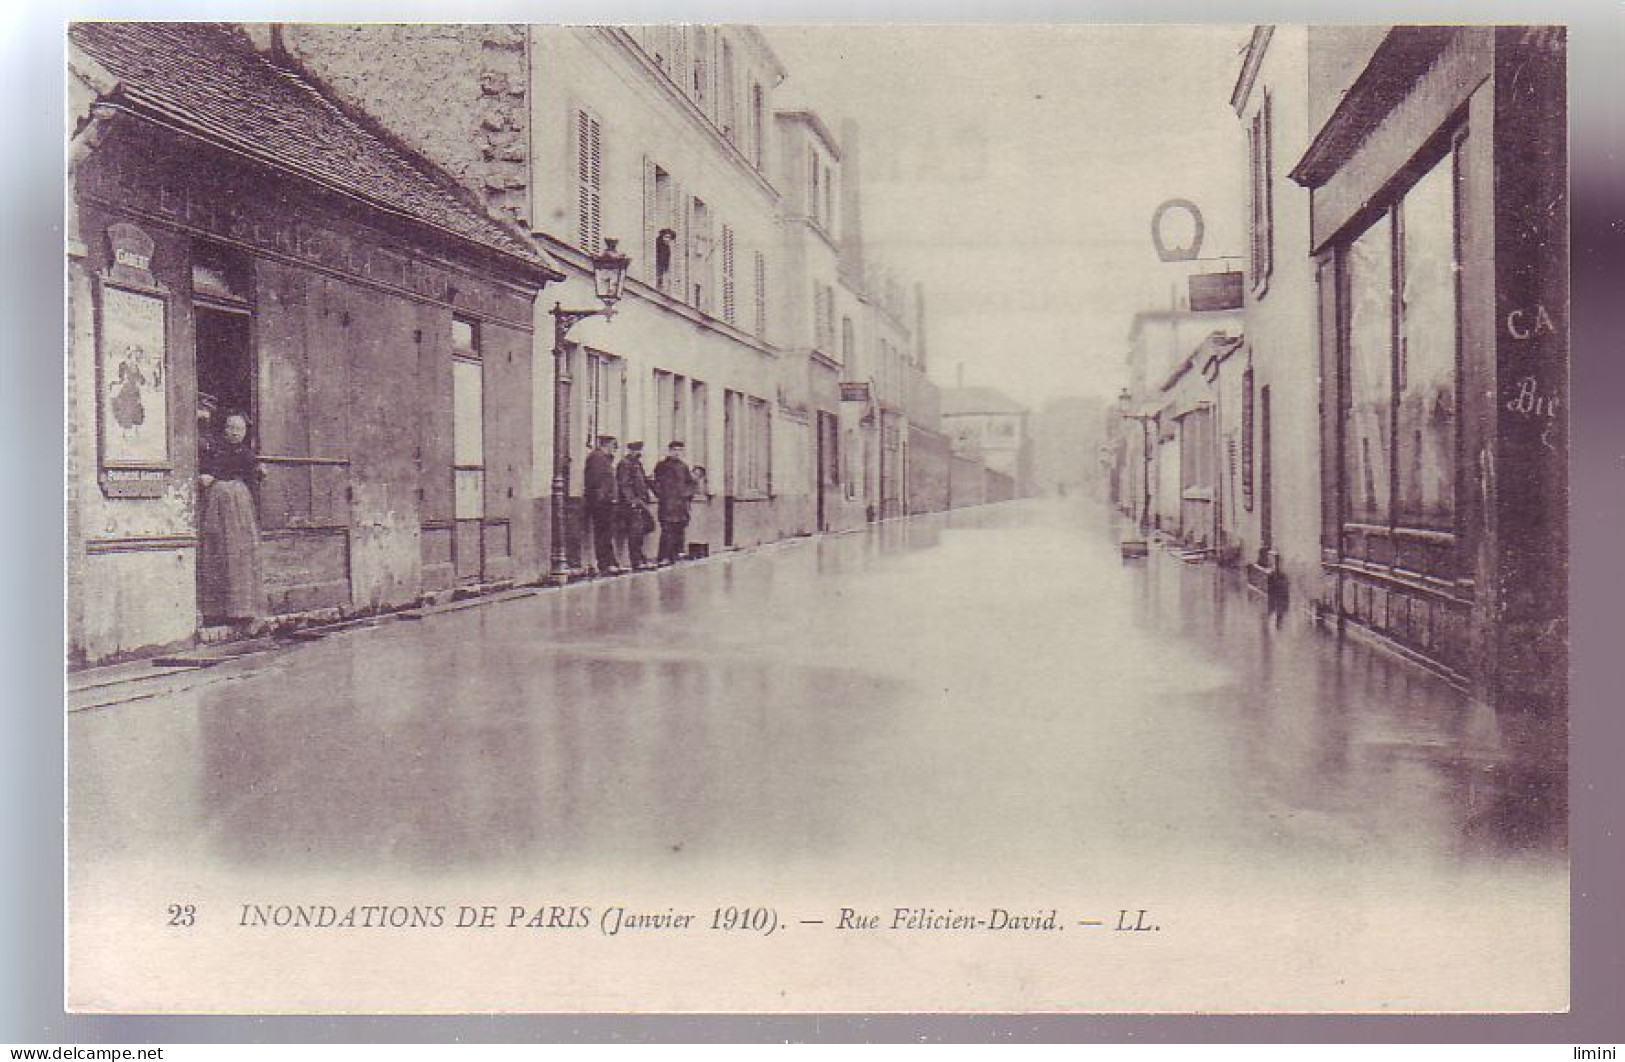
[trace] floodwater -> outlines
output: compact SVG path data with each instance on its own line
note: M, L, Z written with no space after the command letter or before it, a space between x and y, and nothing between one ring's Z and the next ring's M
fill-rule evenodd
M1375 648L1269 609L1224 572L1164 554L1123 562L1113 522L1083 502L1036 501L937 515L355 631L209 669L157 696L71 714L69 728L71 968L94 1006L151 996L104 949L151 905L204 897L219 925L240 922L244 903L372 903L367 897L474 897L507 908L545 900L602 909L623 892L661 909L687 902L764 904L805 933L822 931L844 905L896 908L1061 910L1086 935L1112 933L1122 911L1168 916L1157 961L1104 950L1091 958L1103 981L1023 946L1013 972L982 955L976 980L952 964L923 964L918 993L892 976L820 996L818 962L768 996L706 996L701 975L640 985L625 1008L724 1009L1042 1006L1053 1009L1538 1009L1563 1006L1567 989L1567 870L1562 773L1539 721L1501 719L1436 678ZM196 1009L305 1006L469 1009L469 995L432 980L365 992L338 978L320 989L243 978L200 986L181 976L151 990ZM535 1009L524 985L483 981L479 1009ZM567 998L611 1009L626 982ZM616 956L576 956L582 970Z

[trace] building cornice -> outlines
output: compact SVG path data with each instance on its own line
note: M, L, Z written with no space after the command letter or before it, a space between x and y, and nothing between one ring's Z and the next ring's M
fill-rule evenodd
M1413 84L1432 66L1460 28L1452 26L1400 26L1389 31L1288 176L1301 186L1313 189L1325 183L1353 155L1371 129L1382 121L1409 93Z
M697 308L681 301L640 280L628 275L623 282L623 297L633 295L698 327L718 333L735 342L753 349L766 356L777 358L784 352L777 347ZM580 250L545 233L537 233L536 237L554 256L556 260L588 280L592 279L593 271L590 257Z
M775 112L777 118L788 122L807 125L836 162L842 161L842 152L836 139L818 114L809 110L789 110Z

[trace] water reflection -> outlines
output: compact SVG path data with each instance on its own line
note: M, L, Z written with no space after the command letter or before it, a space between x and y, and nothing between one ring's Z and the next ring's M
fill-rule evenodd
M233 680L70 720L73 854L82 865L122 850L163 858L211 858L233 866L410 871L776 863L796 859L822 866L1026 867L1328 865L1448 867L1517 853L1559 867L1567 830L1559 735L1541 719L1498 718L1443 682L1353 639L1339 639L1248 591L1235 573L1164 554L1124 563L1110 528L1076 507L1028 505L892 522L867 531L380 627L238 665Z

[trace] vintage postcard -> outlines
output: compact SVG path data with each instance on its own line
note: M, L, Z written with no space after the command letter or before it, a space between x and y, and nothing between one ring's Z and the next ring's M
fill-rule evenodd
M75 1013L1557 1013L1569 1007L1568 685L1569 212L1565 30L1492 25L588 25L76 22L67 27L67 997Z

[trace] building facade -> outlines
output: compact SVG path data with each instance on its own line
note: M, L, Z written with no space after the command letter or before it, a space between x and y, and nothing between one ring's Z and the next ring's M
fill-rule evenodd
M436 591L535 578L546 556L535 549L531 388L534 304L539 290L563 272L515 230L485 212L448 175L339 110L309 82L289 73L250 32L216 25L84 23L70 29L71 142L68 250L68 551L70 660L85 665L207 638L199 598L199 457L205 412L246 414L263 475L253 492L264 572L264 611L271 619L343 615L409 605Z
M995 389L986 387L957 387L941 391L943 427L957 456L979 462L984 468L985 501L1000 501L1030 494L1031 444L1029 428L1029 410ZM968 495L957 489L957 478L953 503L957 508Z
M1537 27L1406 27L1381 32L1316 29L1309 33L1311 142L1290 173L1310 193L1310 242L1319 308L1321 376L1321 608L1340 623L1372 634L1468 686L1499 709L1559 712L1565 703L1567 540L1567 260L1565 63L1563 30Z
M1309 144L1309 31L1305 26L1261 26L1253 32L1230 99L1248 148L1248 252L1244 283L1245 344L1224 364L1223 448L1236 467L1237 504L1230 507L1231 543L1252 584L1305 606L1316 600L1319 575L1321 471L1317 448L1302 443L1318 437L1320 364L1310 353L1317 348L1315 275L1309 255L1309 193L1289 177L1291 165Z

